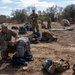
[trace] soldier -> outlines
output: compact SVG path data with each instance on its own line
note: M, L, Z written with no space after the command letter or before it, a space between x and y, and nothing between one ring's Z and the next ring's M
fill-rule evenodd
M35 27L37 31L38 33L39 31L39 27L37 21L38 20L38 16L35 12L35 10L32 10L32 14L30 16L32 27L33 33L35 33Z
M11 30L9 30L6 24L4 24L0 27L2 27L2 29L0 33L0 44L1 56L3 60L4 60L8 59L8 55L9 51L8 52L8 47L10 43L14 43L15 42L11 42L12 35L14 37L15 37L16 40L17 34Z
M47 28L50 29L51 29L51 18L48 18L47 23Z

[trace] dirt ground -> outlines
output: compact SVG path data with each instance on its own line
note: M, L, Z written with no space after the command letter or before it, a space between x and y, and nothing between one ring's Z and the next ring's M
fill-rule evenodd
M74 29L73 31L51 31L51 33L52 33L56 36L57 36L58 39L57 42L45 43L40 43L40 42L37 44L31 44L31 51L33 55L34 59L34 61L28 63L27 68L27 70L25 71L22 70L22 68L18 69L13 68L9 63L5 63L1 64L0 69L0 75L51 75L46 72L42 70L42 64L45 60L49 59L54 60L58 60L62 59L69 60L71 67L70 65L70 69L62 73L56 73L53 75L73 75L72 72L73 74L72 68L73 64L75 64L75 24L74 24L69 27L73 27ZM60 23L54 22L56 23L52 23L52 28L65 28L59 24ZM26 36L32 33L33 32L27 32L27 34L25 35L22 36ZM41 29L40 27L40 29L41 34L44 30L45 32L45 29ZM9 27L10 28L13 24L10 24ZM15 31L18 33L18 32L16 29ZM20 26L20 25L16 25L19 26ZM20 24L22 25L24 24Z

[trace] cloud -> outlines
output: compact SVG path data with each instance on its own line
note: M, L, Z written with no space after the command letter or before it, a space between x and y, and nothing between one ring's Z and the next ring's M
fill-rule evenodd
M2 0L3 3L12 3L12 1L10 0Z
M54 0L52 2L48 2L45 0L40 2L40 0L0 0L1 1L0 8L0 14L9 15L11 14L12 10L20 9L27 8L29 6L35 6L38 12L38 10L47 10L45 9L54 5L56 5L64 7L70 4L75 4L75 0L63 0L59 2L55 2ZM2 10L2 11L1 12L1 10Z
M49 2L43 1L41 2L37 0L21 0L18 2L15 3L22 7L32 6L36 6L34 7L39 8L40 7L41 8L45 8L50 7L56 4L52 3L54 2L47 3Z

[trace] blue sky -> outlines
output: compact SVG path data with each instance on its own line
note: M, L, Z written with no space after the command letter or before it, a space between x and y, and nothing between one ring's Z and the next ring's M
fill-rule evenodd
M75 4L75 0L0 0L0 16L1 14L5 15L9 15L10 17L12 10L13 10L25 8L28 6L34 6L38 9L36 10L47 10L45 9L54 5L56 5L60 6L65 7L70 4Z

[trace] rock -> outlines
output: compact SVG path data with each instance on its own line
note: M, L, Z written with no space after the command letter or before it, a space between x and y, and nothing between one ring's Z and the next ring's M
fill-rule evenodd
M22 69L24 71L28 70L27 69L27 66L23 66Z

